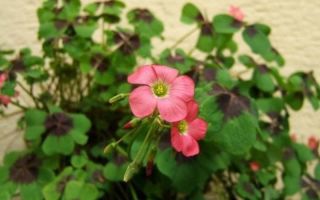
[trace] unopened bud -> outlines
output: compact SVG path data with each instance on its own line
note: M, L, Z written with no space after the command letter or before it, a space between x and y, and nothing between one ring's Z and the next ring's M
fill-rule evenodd
M311 136L308 140L308 145L311 150L314 150L318 148L319 141L318 140L318 139L313 136Z
M111 103L111 104L121 100L129 95L126 93L121 93L117 95L112 97L112 98L109 99L109 103Z
M123 127L125 129L130 129L136 127L141 120L140 118L133 118L133 119L126 123Z
M117 143L113 142L109 144L105 147L103 152L105 153L103 154L108 154L112 152L115 148L116 146L116 144Z
M257 162L254 161L250 162L250 169L255 172L259 170L260 170L260 164Z
M133 176L135 174L138 172L139 168L138 164L134 162L133 162L129 164L124 175L123 181L124 180L126 182L128 182Z

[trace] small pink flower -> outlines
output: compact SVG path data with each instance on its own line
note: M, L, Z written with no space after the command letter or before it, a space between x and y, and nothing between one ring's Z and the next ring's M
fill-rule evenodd
M260 170L260 164L258 162L254 161L253 161L251 162L250 163L250 169L254 172L256 172Z
M291 141L293 142L297 142L297 135L298 134L294 133L290 135Z
M132 91L129 97L129 101L130 107L134 115L141 118L151 115L156 109L159 111L161 118L169 122L174 122L185 118L187 114L187 108L186 103L192 99L194 95L194 83L192 79L186 76L178 76L178 70L169 67L158 65L146 65L138 68L135 72L128 76L128 83L141 85Z
M314 150L318 148L319 141L316 137L312 136L310 137L309 137L308 141L308 145L311 150Z
M229 14L235 18L237 20L241 22L243 21L243 19L245 16L241 9L238 7L231 5L229 8Z
M199 118L197 118L198 111L198 107L197 103L193 100L191 100L188 104L188 113L185 119L181 121L173 123L172 125L171 132L171 143L173 147L177 152L181 152L186 156L188 157L196 155L199 153L199 146L197 141L203 139L207 130L207 123L203 120Z
M2 88L4 84L7 79L7 74L5 73L1 73L0 76L0 88Z
M8 96L4 95L0 95L0 104L5 105L3 106L8 106L9 103L11 103L11 98Z

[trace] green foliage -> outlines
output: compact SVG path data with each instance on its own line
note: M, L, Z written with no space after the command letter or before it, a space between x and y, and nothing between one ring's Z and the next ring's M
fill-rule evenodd
M59 1L45 0L37 12L39 23L38 36L42 45L41 55L34 55L28 47L17 51L0 49L0 74L6 77L0 87L0 98L10 98L11 104L24 112L18 126L23 129L27 149L20 152L7 152L0 169L0 199L8 200L17 194L24 200L45 200L144 199L204 199L207 192L216 199L285 199L300 192L302 199L319 199L319 184L320 174L319 153L314 149L290 139L290 119L289 108L297 112L307 100L315 110L319 109L320 87L313 72L295 72L287 77L281 74L279 68L285 64L285 60L272 44L270 37L271 27L265 24L237 20L228 14L205 13L193 3L183 5L179 21L194 27L174 43L161 49L154 45L164 40L164 23L150 10L143 8L125 9L125 2L117 0L97 1L85 5L79 0L67 0ZM133 119L129 109L127 96L133 88L127 81L127 77L137 66L151 63L166 65L177 69L181 75L187 75L195 81L195 98L199 105L199 116L208 123L207 133L199 143L199 155L186 157L172 148L170 137L170 124L155 116ZM191 49L182 49L179 45L194 33L197 39L190 44ZM239 38L253 51L245 55L238 51ZM26 106L22 100L25 95L32 101L32 106ZM116 95L121 98L109 105L108 100ZM309 173L311 163L315 164L314 173ZM276 187L278 181L285 183L283 188ZM6 103L1 103L1 114L6 108ZM128 23L122 22L125 15ZM23 91L20 97L17 91Z

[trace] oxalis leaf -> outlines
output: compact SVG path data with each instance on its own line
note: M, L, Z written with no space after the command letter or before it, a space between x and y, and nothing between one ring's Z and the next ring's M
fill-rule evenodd
M224 149L230 153L235 154L243 154L249 151L250 148L252 147L256 140L256 134L258 126L256 118L251 114L247 112L246 112L235 118L231 119L226 122L225 123L222 128L216 136L220 136L215 139L224 147Z
M232 17L228 15L224 14L220 15L218 15L214 17L213 21L213 25L215 29L216 32L221 33L234 33L240 29L242 25L242 22L236 20Z

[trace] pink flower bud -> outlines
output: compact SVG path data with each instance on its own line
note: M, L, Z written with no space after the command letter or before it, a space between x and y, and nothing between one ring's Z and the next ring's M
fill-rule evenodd
M258 172L256 171L260 170L260 164L258 162L254 161L250 162L250 169L254 172Z

